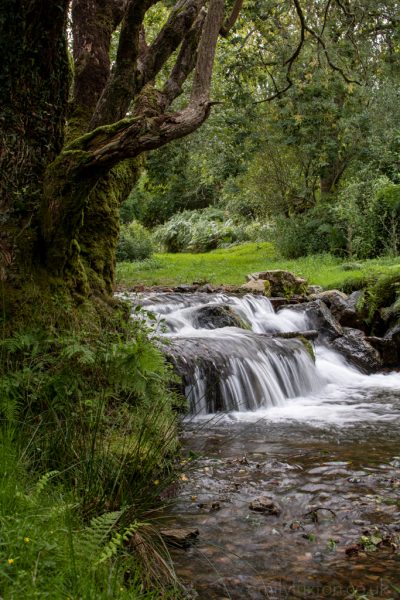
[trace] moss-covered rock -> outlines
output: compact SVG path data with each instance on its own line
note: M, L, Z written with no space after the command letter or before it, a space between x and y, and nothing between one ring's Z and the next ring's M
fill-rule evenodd
M249 283L260 280L265 281L265 295L270 296L277 297L281 296L287 298L298 295L306 295L308 283L305 279L298 277L293 272L282 270L271 270L269 271L259 272L248 275L247 279ZM267 281L269 285L267 290Z
M193 323L195 327L207 329L217 329L227 327L235 327L249 330L251 329L250 325L240 318L230 306L217 304L213 305L206 305L198 309L195 314L193 319Z

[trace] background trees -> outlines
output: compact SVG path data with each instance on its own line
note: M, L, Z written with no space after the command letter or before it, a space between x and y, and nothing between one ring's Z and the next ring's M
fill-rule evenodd
M258 218L275 223L276 240L280 250L293 256L328 250L350 255L373 256L385 250L375 241L384 234L379 227L372 236L365 223L377 222L366 207L373 198L376 206L379 186L398 183L399 163L398 131L399 65L399 3L374 1L365 3L313 2L305 4L292 2L265 2L261 8L248 3L230 41L220 46L217 63L216 82L220 96L227 100L196 135L195 150L193 137L188 141L182 154L183 143L177 142L167 149L175 157L171 162L166 151L156 151L147 162L143 188L137 191L136 205L146 205L146 195L151 197L152 207L158 203L175 209L171 197L179 204L182 194L173 187L160 189L157 184L161 159L168 161L173 176L179 172L179 181L185 178L184 208L194 208L199 181L208 181L206 202L222 204L227 210L227 217ZM355 201L354 191L357 187L359 192ZM196 171L197 177L186 176Z
M192 140L180 141L150 157L144 173L125 210L124 220L135 215L151 226L183 208L200 208L219 201L235 215L283 220L285 230L311 210L329 215L339 192L367 160L373 164L377 177L383 174L396 185L398 169L397 117L393 106L398 93L399 7L395 0L344 1L266 0L241 6L241 0L224 7L221 0L179 0L175 6L147 1L65 0L50 9L42 0L29 1L3 0L1 7L2 46L1 127L1 190L2 194L1 279L10 288L27 281L67 285L79 296L111 293L114 274L115 249L119 228L119 212L138 177L143 154L193 133L209 116L213 102L210 95L215 54L218 50L213 97L224 104L217 107L208 125ZM346 225L333 233L331 248L353 252L354 236ZM324 230L337 220L337 213L321 224Z

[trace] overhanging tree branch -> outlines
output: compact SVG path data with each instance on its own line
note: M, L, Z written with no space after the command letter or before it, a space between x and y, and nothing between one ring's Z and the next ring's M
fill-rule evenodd
M137 66L138 58L140 54L141 44L140 40L143 21L146 13L157 0L142 0L138 2L134 0L128 0L125 10L119 41L116 62L115 66L99 100L90 124L90 130L102 125L113 122L124 117L133 96L133 83L132 78Z
M161 94L160 105L161 109L164 110L169 107L172 103L182 92L182 86L196 65L197 49L201 35L207 12L203 9L199 14L193 26L183 41L177 60L167 81L165 84Z
M155 40L148 49L146 56L139 68L136 71L133 96L136 96L147 83L155 78L167 61L179 46L187 34L191 29L198 15L204 0L179 0L164 26L159 33Z
M205 121L213 104L210 100L211 81L217 41L224 17L224 7L223 0L210 0L208 11L204 21L198 46L195 70L190 101L188 106L181 111L171 114L163 114L147 117L143 114L108 125L102 126L76 140L64 149L58 158L49 168L47 172L43 205L42 233L47 249L47 264L58 273L62 272L73 258L74 248L70 243L82 225L82 215L87 197L99 179L107 173L118 163L128 158L133 158L146 151L160 147L175 139L183 137L194 131Z

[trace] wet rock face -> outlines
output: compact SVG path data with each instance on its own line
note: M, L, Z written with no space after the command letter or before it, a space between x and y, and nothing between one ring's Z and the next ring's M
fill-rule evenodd
M295 295L304 295L307 290L307 282L305 279L298 277L291 272L282 270L269 270L271 271L258 272L247 275L247 279L249 283L262 281L268 294L273 297L280 297L278 296L289 297ZM267 281L269 285L264 285Z
M390 368L399 368L400 364L400 325L396 325L387 331L383 338L372 336L365 339L380 353L382 360L384 366Z
M322 300L318 299L310 302L297 305L290 305L285 308L301 312L305 312L312 329L317 330L321 337L329 341L332 341L339 337L343 336L343 330L340 324L334 317L326 305Z
M364 333L358 329L344 328L344 335L332 342L332 347L343 355L352 363L363 371L369 373L377 371L382 365L380 354L365 337Z
M340 325L361 330L367 333L368 329L367 325L362 315L357 310L357 303L362 295L362 292L354 292L349 296L338 290L329 290L311 296L311 300L321 300L324 302Z
M193 325L198 328L203 329L217 329L227 327L235 327L243 329L248 329L251 327L246 323L234 312L230 306L226 305L214 304L216 305L206 305L198 309L194 315L193 320Z
M319 332L319 336L321 340L327 342L334 349L345 357L348 361L367 373L376 372L382 365L382 361L379 353L375 347L365 337L364 332L359 329L343 327L334 316L322 299L317 299L311 302L287 307L293 310L305 312L309 322L313 328ZM336 306L341 302L346 300L339 295L335 298ZM332 304L333 294L330 298Z

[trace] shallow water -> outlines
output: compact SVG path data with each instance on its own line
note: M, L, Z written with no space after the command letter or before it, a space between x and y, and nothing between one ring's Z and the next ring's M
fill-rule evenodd
M316 365L295 348L282 359L271 361L270 353L280 350L263 342L262 333L307 330L307 323L302 314L285 310L276 315L266 299L248 296L244 299L226 296L160 294L143 298L140 303L157 314L171 343L186 341L182 348L200 348L198 340L207 340L219 352L210 356L222 364L220 388L227 408L238 405L242 410L207 414L207 403L201 403L201 412L192 402L192 412L202 414L186 418L183 427L183 455L198 457L184 464L185 473L177 496L165 517L170 526L196 528L200 531L198 543L186 550L173 550L173 556L178 574L203 599L358 598L400 598L400 373L365 376L322 343L316 345ZM208 303L229 304L252 328L252 333L233 328L201 330L193 326L196 309ZM206 389L204 377L193 350L187 360L197 403ZM278 517L250 511L249 504L259 496L267 496L282 510ZM248 412L248 398L240 405L240 395L248 397L248 380L240 374L248 369L263 383L255 386L254 410ZM288 386L280 380L293 372L298 380L295 386ZM254 342L253 354L248 346L252 338ZM189 399L192 391L188 384L186 391Z
M184 449L201 454L186 471L187 481L183 482L169 517L174 526L198 528L200 533L198 544L188 550L175 550L174 557L178 574L194 586L201 598L349 598L352 590L368 591L368 598L398 598L391 585L400 585L400 555L397 548L386 546L348 556L345 550L359 542L362 535L388 536L395 544L400 534L400 472L399 419L394 410L388 422L382 419L388 404L400 406L400 394L375 393L369 397L380 417L377 421L354 420L335 424L320 419L311 425L304 419L255 419L215 418L213 422L187 422L184 433ZM249 502L262 495L272 498L282 509L281 516L269 516L249 510Z

